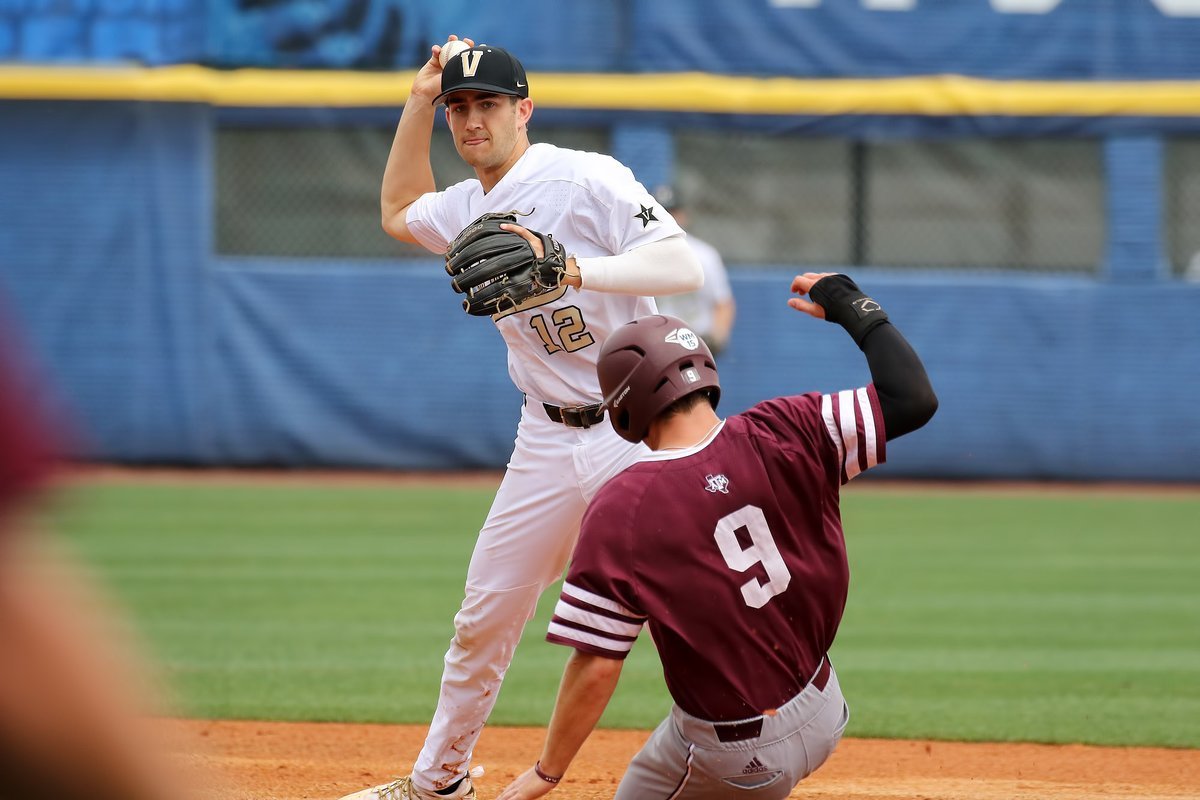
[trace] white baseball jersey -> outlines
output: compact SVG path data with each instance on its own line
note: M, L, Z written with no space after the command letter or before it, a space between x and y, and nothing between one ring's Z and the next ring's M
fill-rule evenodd
M517 211L519 225L554 236L570 254L582 257L612 256L682 233L680 227L625 166L609 156L534 143L493 189L485 194L479 181L471 178L441 191L423 195L410 206L406 219L410 233L432 252L444 253L451 240L483 213ZM564 288L516 311L493 318L507 344L509 373L516 386L534 400L565 406L599 402L601 396L595 367L601 344L620 324L657 311L653 298Z
M712 333L714 308L719 303L729 300L733 295L723 260L719 253L712 245L689 234L687 240L703 268L704 284L696 291L677 294L656 298L659 312L686 320L698 334L705 338Z

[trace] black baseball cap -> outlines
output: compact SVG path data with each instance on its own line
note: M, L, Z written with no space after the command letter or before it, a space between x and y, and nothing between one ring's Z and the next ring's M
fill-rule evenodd
M433 101L436 105L452 92L463 90L471 90L523 97L529 97L528 84L525 71L519 60L504 49L483 45L479 45L464 51L448 61L442 73L441 92Z

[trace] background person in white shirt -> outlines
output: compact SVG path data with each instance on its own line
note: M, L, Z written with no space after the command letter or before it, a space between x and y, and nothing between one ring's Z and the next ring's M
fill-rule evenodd
M728 346L736 315L736 303L730 285L725 265L720 253L710 244L696 237L689 227L690 219L680 194L673 186L666 185L655 188L654 198L674 217L681 227L688 229L687 240L703 268L704 283L698 290L657 298L659 312L686 320L695 332L703 338L715 356Z
M632 319L656 312L653 296L695 290L703 274L677 223L625 167L610 156L529 143L528 126L534 109L524 68L514 56L497 47L477 45L449 58L443 71L438 45L417 75L399 122L383 180L381 198L382 226L394 239L421 244L439 256L462 230L485 212L519 212L521 224L510 229L550 234L567 249L567 276L559 289L491 318L508 346L509 375L525 396L514 451L476 545L467 573L466 597L455 619L455 635L446 657L438 705L423 748L409 776L351 795L364 800L476 796L469 773L472 753L520 637L542 591L559 578L573 549L585 507L603 483L649 451L619 438L605 421L595 364L602 343L611 332ZM458 154L474 169L477 176L437 192L429 159L430 139L438 104L442 102ZM540 239L526 235L539 257L543 255ZM447 302L459 303L447 281Z

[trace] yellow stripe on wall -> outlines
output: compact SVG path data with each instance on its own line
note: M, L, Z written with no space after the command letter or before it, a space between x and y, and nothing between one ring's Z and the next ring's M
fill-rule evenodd
M1200 116L1200 81L1092 82L995 81L948 75L874 79L810 79L733 77L698 73L628 74L531 73L530 82L536 104L548 108L604 110L642 110L760 115L788 115L1061 116ZM248 69L225 71L190 65L151 68L57 67L0 65L0 99L81 100L128 100L207 103L219 106L268 107L351 107L403 105L415 72L394 72L302 71Z

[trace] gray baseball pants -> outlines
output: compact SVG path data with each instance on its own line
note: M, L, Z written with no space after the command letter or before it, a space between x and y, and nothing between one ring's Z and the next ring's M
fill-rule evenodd
M615 800L710 800L718 798L749 798L767 800L786 798L796 784L823 764L834 751L849 720L849 713L835 673L825 660L808 686L772 714L731 723L715 723L696 718L675 706L632 761L616 792Z

